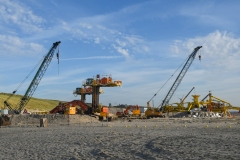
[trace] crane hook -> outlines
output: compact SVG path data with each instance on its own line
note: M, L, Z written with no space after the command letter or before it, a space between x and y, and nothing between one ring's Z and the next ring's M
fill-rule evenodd
M58 60L58 75L59 73L59 48L58 46L58 51L56 55Z

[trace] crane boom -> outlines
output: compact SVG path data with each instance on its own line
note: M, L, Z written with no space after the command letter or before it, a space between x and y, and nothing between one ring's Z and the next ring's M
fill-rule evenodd
M188 93L181 101L180 104L183 104L185 100L192 91L192 90L196 88L194 86Z
M44 58L38 70L30 84L27 90L15 109L6 101L4 101L4 105L10 109L12 111L17 114L20 114L23 109L31 98L37 87L46 71L53 57L54 53L54 52L57 47L61 42L59 41L54 43L53 44L53 45L49 51Z
M160 107L160 110L164 110L163 109L169 102L177 88L181 82L186 73L191 65L199 49L203 47L202 46L198 46L198 48L197 46L189 56L187 60L179 74L169 91L163 101Z

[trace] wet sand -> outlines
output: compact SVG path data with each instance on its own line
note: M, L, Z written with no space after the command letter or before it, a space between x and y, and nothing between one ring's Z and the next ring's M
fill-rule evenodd
M71 160L78 159L151 159L195 159L224 159L239 159L240 155L240 119L199 119L183 118L181 119L174 118L170 119L157 119L133 120L129 122L128 120L120 120L112 122L100 122L94 121L82 122L71 124L63 124L53 123L45 128L32 125L25 125L10 127L6 127L0 128L1 143L0 144L1 150L0 159L41 159L45 160L50 159L67 159Z

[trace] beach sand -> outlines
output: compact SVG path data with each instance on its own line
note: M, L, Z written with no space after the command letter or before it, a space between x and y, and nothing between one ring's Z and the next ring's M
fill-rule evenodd
M196 118L160 118L150 119L118 120L111 122L98 122L93 116L86 121L82 121L78 120L73 123L59 123L56 121L48 124L48 127L39 127L34 124L24 124L0 128L0 135L1 139L0 145L1 149L0 158L8 160L14 159L40 159L44 160L53 159L67 159L71 160L80 159L112 159L148 159L152 160L157 159L192 159L196 160L209 159L240 159L240 118Z

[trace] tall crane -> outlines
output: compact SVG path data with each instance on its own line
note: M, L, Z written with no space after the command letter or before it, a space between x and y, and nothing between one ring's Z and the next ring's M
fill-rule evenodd
M166 96L162 102L161 106L160 104L159 106L161 111L164 111L165 106L168 104L174 93L181 82L185 75L192 63L195 58L196 55L199 49L203 47L202 46L198 46L198 48L197 46L189 56L186 62L183 67L178 76L171 87ZM199 59L201 58L199 55Z
M4 106L8 108L9 110L14 112L16 114L20 114L23 109L29 101L31 98L41 80L47 69L53 57L55 51L58 46L61 42L59 41L54 43L53 44L53 45L49 51L44 58L39 68L29 86L23 97L21 99L17 106L14 108L7 102L10 98L12 95L16 93L16 89L14 92L13 90L13 94L9 96L7 100L4 101ZM57 55L58 61L59 59L59 53L58 51Z

